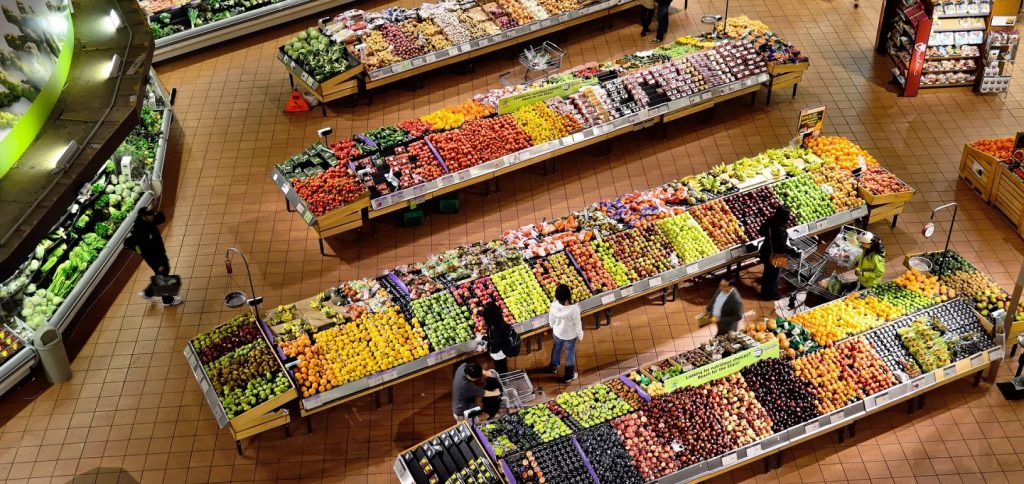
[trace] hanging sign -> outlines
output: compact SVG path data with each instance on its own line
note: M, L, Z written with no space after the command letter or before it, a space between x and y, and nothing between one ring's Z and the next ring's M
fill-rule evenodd
M738 353L674 377L665 381L665 389L670 392L676 389L684 387L695 387L710 381L725 377L759 361L771 358L779 358L780 354L778 339L772 340L753 348Z

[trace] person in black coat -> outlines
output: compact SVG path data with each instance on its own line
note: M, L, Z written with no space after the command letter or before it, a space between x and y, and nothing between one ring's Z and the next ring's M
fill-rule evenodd
M764 239L760 247L759 255L764 268L761 283L761 295L764 300L775 301L778 297L778 281L782 269L772 265L771 260L772 256L781 254L791 257L799 257L800 253L791 245L787 228L790 217L790 211L786 207L780 206L761 226L758 232Z
M669 9L673 0L656 0L656 17L657 21L656 36L652 41L652 44L659 44L663 42L669 27Z
M167 220L163 212L151 210L144 207L139 210L130 234L124 241L124 246L139 254L156 275L170 275L169 259L158 227ZM182 297L177 296L165 296L161 296L164 306L173 306L183 303ZM153 298L152 284L139 294L142 298Z
M501 374L508 372L508 359L511 343L509 336L510 327L504 320L501 310L494 301L485 305L481 314L487 327L486 333L483 340L486 344L486 349L494 364L494 368Z
M706 307L706 313L710 322L717 325L716 337L738 329L738 325L743 316L744 309L742 299L729 277L723 277L719 282L719 286Z

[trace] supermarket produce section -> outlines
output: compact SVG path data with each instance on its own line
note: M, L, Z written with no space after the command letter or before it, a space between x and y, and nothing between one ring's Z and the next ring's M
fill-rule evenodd
M546 312L557 283L567 283L585 315L594 313L631 299L669 289L679 282L757 257L757 229L774 208L785 206L794 212L789 233L797 237L839 228L868 214L861 192L877 195L913 190L903 183L876 183L878 176L899 180L883 170L869 153L842 137L823 137L806 148L778 148L644 191L597 203L552 221L506 230L499 239L457 247L423 261L393 268L378 277L347 281L294 304L280 306L260 321L248 321L250 338L232 338L207 350L208 341L225 337L203 334L185 349L186 357L220 425L239 431L233 420L249 411L267 412L275 407L265 403L287 393L301 396L300 411L304 417L479 353L476 336L485 330L479 311L492 300L524 337L546 331ZM247 395L241 414L210 376L202 355L205 350L230 361L249 355L247 350L236 354L236 342L252 342L282 360L290 385L277 385L278 373L253 376L257 388L274 383L274 390ZM237 319L213 330L213 334L236 334ZM853 173L862 161L870 166L862 186ZM855 325L856 333L868 329Z
M806 68L809 60L758 21L742 18L730 22L731 38L715 42L684 36L673 43L597 65L577 67L528 84L520 82L479 94L457 105L392 125L353 135L329 145L318 143L274 167L271 176L292 208L315 230L321 239L363 226L368 220L537 163L639 129L666 122L713 107L717 103L748 94L753 95L773 78L773 72L787 66ZM324 43L322 39L303 32L301 42Z
M459 424L398 455L394 465L395 474L402 483L446 482L527 483L560 482L605 483L681 482L703 480L845 426L857 420L955 380L987 369L1003 358L1002 334L993 339L991 322L974 310L976 298L988 301L985 291L995 290L1002 308L1008 297L956 253L925 254L936 263L945 258L949 268L937 276L913 270L872 290L859 292L796 315L749 326L746 332L719 336L688 351L629 372L479 424ZM802 334L825 346L803 345L804 350L779 354L779 347ZM669 391L665 388L695 372L707 377ZM974 274L984 283L965 286L956 282ZM735 362L751 351L763 358Z

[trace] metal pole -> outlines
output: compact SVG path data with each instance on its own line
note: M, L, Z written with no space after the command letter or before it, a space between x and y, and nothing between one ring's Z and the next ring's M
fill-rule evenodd
M262 323L259 313L258 308L261 299L256 294L249 264L246 257L242 251L234 247L226 249L225 256L225 261L229 263L231 253L234 252L238 254L242 259L246 270L248 279L250 283L251 294L251 298L248 302L253 313L257 321Z
M956 202L950 202L933 209L930 217L930 221L934 219L935 213L951 206L953 207L954 211L948 231L942 258L940 260L938 274L942 274L946 260L948 256L949 245L950 243L952 231L954 227L956 216L958 212L958 206Z

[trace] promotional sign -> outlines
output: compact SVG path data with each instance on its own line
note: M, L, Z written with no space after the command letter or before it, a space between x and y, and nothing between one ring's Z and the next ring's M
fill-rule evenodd
M665 389L670 392L683 387L695 387L710 381L723 378L759 361L771 358L779 358L780 354L778 339L774 339L758 346L694 369L665 381Z
M519 94L504 97L499 100L498 109L498 114L506 114L517 110L537 102L541 102L554 97L566 97L577 92L584 86L597 84L597 79L594 78L586 80L574 80L564 83L556 84L529 91Z
M802 146L806 146L807 139L816 138L821 134L823 126L826 107L824 105L819 107L801 110L799 120L797 133L801 140Z

